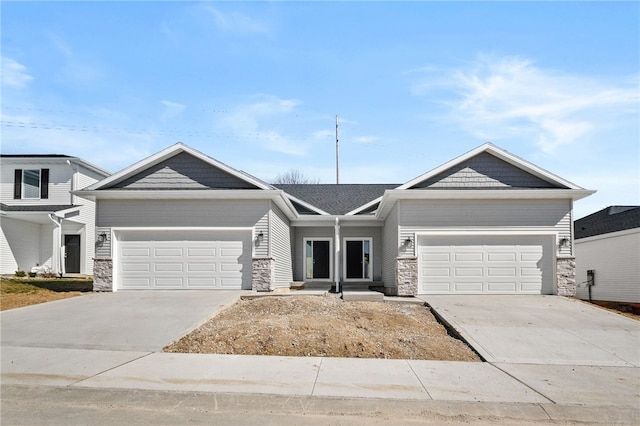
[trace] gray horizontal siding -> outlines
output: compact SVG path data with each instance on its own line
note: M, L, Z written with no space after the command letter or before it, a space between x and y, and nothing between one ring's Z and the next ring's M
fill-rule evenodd
M477 155L437 175L414 186L414 188L505 188L511 187L518 188L551 188L553 185L486 152Z
M411 200L400 201L400 241L413 237L416 232L420 232L427 228L444 228L453 229L462 227L496 229L503 227L508 227L512 230L525 232L532 231L554 234L558 234L559 238L565 237L570 239L572 231L571 220L571 212L572 204L570 200L431 200L427 201ZM570 245L560 251L559 255L572 255L572 249ZM413 252L414 240L408 250Z
M396 260L399 254L399 242L398 219L398 203L387 216L382 232L383 247L382 268L382 279L386 288L395 286L395 278Z
M249 227L253 227L263 218L269 209L270 202L265 200L126 200L99 200L97 204L97 227Z
M270 256L275 260L275 283L276 287L284 287L288 288L293 280L292 259L291 233L288 219L279 208L272 204L272 209L269 216L270 220Z

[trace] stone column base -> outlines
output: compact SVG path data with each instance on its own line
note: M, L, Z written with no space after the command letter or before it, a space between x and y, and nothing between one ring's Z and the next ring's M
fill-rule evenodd
M418 264L417 257L398 257L396 264L396 280L397 296L415 296L418 292Z
M252 262L252 291L264 292L273 291L275 288L275 262L273 258L254 258Z
M575 272L576 265L574 257L557 257L557 293L559 296L574 297L576 294L576 270Z
M94 265L93 268L93 291L100 292L113 291L113 263L112 259L102 258L93 258Z

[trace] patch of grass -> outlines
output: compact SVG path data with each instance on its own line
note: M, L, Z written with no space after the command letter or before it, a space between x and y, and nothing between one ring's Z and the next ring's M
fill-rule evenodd
M92 279L39 279L31 278L27 279L7 278L0 278L0 309L3 310L66 298L78 296L84 292L92 291Z

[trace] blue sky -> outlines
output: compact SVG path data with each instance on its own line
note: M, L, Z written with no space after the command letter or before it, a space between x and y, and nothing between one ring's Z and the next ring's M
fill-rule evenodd
M221 161L267 181L293 168L324 183L335 183L335 115L340 116L340 183L403 183L487 141L597 193L575 204L575 218L614 204L640 204L639 80L640 74L640 4L636 2L100 2L3 2L1 12L2 36L1 148L3 153L60 153L78 156L114 172L179 141L185 143Z

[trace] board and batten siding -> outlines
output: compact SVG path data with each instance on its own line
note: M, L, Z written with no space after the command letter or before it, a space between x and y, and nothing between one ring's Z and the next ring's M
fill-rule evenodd
M272 203L269 219L270 226L269 239L270 251L269 256L273 258L275 262L275 287L289 288L292 281L293 282L291 233L289 221L280 209Z
M396 286L395 279L396 261L399 254L399 238L398 215L398 204L396 204L387 216L382 232L382 278L385 287L392 287Z
M635 303L640 303L640 228L579 239L575 241L576 274L577 291L575 296L581 299L588 300L589 296L586 284L588 270L595 270L595 285L591 287L592 300Z
M532 231L558 235L558 239L565 237L571 241L572 233L572 224L571 215L572 205L571 200L543 200L534 200L402 200L399 207L400 241L411 238L413 243L408 249L413 250L415 234L427 230L433 230L439 228L448 229L481 228L489 232L493 229L508 228L510 232L516 234L520 232L524 233ZM572 256L572 247L570 245L559 250L558 255L563 256Z

